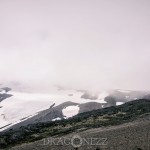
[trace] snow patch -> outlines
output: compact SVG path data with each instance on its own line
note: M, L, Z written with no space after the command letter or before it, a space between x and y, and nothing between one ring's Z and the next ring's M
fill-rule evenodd
M79 106L69 106L67 107L62 110L63 114L64 115L66 119L74 116L78 114L80 109Z
M116 102L117 107L119 105L121 105L125 103L123 102Z
M5 94L7 92L5 90L1 90L0 93L1 94Z
M4 123L4 120L2 125L1 123L1 127L0 132L9 128L14 125L26 120L38 114L38 113L33 114L35 115L31 115L25 118L26 119L22 119L12 122L14 123L10 123L10 121L5 121Z
M132 91L126 90L118 90L119 92L126 93L130 93Z
M10 91L10 92L7 93L14 95L13 96L8 98L1 102L2 109L1 107L0 110L0 128L9 124L14 124L20 122L20 119L25 118L29 116L31 116L36 113L40 111L44 110L50 107L53 103L54 102L50 101L50 97L46 95L29 93L15 92Z
M60 120L62 119L58 117L54 119L51 120L54 121Z

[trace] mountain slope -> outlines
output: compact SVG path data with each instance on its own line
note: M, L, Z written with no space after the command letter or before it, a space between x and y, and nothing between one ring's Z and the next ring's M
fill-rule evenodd
M147 120L149 124L150 108L150 100L142 99L141 100L131 101L119 106L115 106L101 109L95 110L89 112L81 113L69 119L52 122L39 123L35 124L31 124L26 127L22 127L18 129L9 130L9 131L3 133L2 132L0 137L2 140L1 147L4 147L11 146L18 143L32 142L40 139L49 137L50 136L56 136L54 135L60 136L75 132L80 132L94 128L107 127L111 126L115 126L126 123L132 122L138 119L147 118Z
M27 125L28 123L43 122L59 120L64 118L68 118L80 113L93 110L96 109L102 108L119 105L132 100L135 99L141 98L145 96L148 96L149 92L148 91L144 92L140 91L120 90L119 89L115 90L110 90L95 92L77 90L67 89L52 89L49 94L33 93L27 93L14 91L7 87L0 89L0 93L2 101L0 103L0 131L2 131L12 126L17 124L22 126L23 125ZM60 108L59 109L59 105L60 105L68 101L68 100L72 103L71 105L67 105Z
M48 139L44 139L34 142L22 144L11 148L8 150L42 150L48 150L52 149L55 150L59 150L60 148L63 150L73 150L75 149L73 145L72 146L71 141L75 135L76 136L77 136L88 141L88 143L82 142L81 146L77 149L80 150L149 150L150 148L150 115L149 115L142 118L135 120L135 121L119 125L107 127L107 128L102 127L94 129L89 129L85 131L77 131L73 133L57 137L53 137L53 141L58 141L58 137L59 138L63 141L65 140L63 139L70 139L69 142L70 142L68 145L64 144L62 145L60 144L56 145L48 143ZM90 139L89 141L87 140L91 138L95 139L99 139L95 141L97 142L92 142L95 144L90 144ZM100 138L101 140L102 141L98 142ZM106 139L105 144L104 142L105 139ZM50 141L51 137L49 137ZM104 144L103 146L102 143L104 143Z
M100 103L92 102L81 104L76 103L68 101L69 102L65 102L57 106L50 107L50 108L40 112L36 115L28 119L25 119L25 121L22 120L21 122L11 127L11 128L16 129L14 128L18 128L22 126L27 126L28 124L32 124L45 122L49 122L55 120L57 120L57 118L64 119L69 117L65 115L69 114L67 113L71 113L73 112L74 116L75 115L79 113L87 112L92 110L101 109L102 107L102 105ZM75 109L74 111L73 105L74 106L75 106L79 108L77 113L74 114ZM68 108L71 107L71 110L67 110L67 108ZM72 117L73 115L69 116Z

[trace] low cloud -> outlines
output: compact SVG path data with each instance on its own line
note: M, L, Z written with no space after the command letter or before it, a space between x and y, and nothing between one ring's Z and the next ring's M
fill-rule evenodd
M3 1L0 2L0 18L1 22L0 27L0 83L5 84L13 85L19 89L29 89L29 91L39 91L41 92L50 91L50 86L59 85L66 88L89 90L110 89L121 88L119 89L144 90L149 90L150 80L149 78L150 74L148 67L150 64L149 53L150 43L150 34L149 30L150 24L149 18L150 12L149 5L149 1L142 2L136 1L132 2L126 1L120 2L116 1L112 2L96 1L94 3L91 1L76 1L72 2L67 0L65 4L61 1L57 2L47 1L35 1L26 1L23 2L18 0L14 1L8 0L7 2Z

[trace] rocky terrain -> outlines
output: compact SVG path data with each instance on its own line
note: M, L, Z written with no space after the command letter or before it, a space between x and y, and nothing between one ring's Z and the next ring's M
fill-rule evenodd
M56 140L55 143L57 145L51 144L50 140L51 138L46 139L42 139L42 140L30 143L23 144L9 149L10 150L61 150L149 150L150 148L150 115L149 115L142 118L132 122L123 124L122 125L107 127L108 128L100 127L102 128L91 129L81 132L75 132L65 136L56 137L52 140ZM78 136L77 137L82 139L83 140L81 145L77 148L74 147L79 144L77 142L74 146L74 142L72 145L71 140L74 136ZM58 141L60 138L63 142L65 138L66 139L69 139L70 143L69 145L66 145L65 143ZM94 142L91 145L91 140L87 140L91 138L94 139L100 139L102 140L98 142L98 140ZM89 141L86 144L85 141Z
M107 138L107 143L104 145L95 145L97 144L92 145L86 144L79 147L78 149L94 149L121 150L123 149L130 150L149 150L150 130L150 100L144 99L132 101L119 106L114 106L95 110L88 112L81 113L71 118L67 119L60 120L53 122L47 122L32 124L28 124L27 126L23 126L19 128L13 129L13 128L6 132L2 132L0 135L0 143L1 149L19 149L17 150L24 149L44 149L46 150L51 149L55 150L60 149L76 149L71 144L67 145L60 143L57 145L42 145L40 140L44 141L42 140L52 137L55 139L60 137L63 138L68 137L71 139L74 135L78 135L84 139L92 138Z

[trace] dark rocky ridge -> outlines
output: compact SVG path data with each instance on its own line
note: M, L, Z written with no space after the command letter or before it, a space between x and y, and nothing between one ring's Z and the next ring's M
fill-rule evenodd
M85 145L78 150L82 150L87 149L92 150L98 148L104 150L124 150L122 149L131 150L138 150L139 148L143 150L149 150L150 142L150 100L142 99L140 100L132 101L119 106L115 106L102 109L94 110L89 112L81 113L74 117L67 120L64 120L53 122L30 125L27 127L22 127L16 130L11 130L7 132L0 135L0 139L1 138L7 143L1 143L1 145L8 143L7 147L10 144L14 145L17 143L32 142L41 139L45 137L46 138L50 136L59 137L71 137L75 134L79 134L82 137L86 137L88 138L93 137L97 138L99 137L108 139L108 144L105 146L100 146L96 147L95 145ZM38 150L42 149L46 150L50 149L59 150L60 148L68 150L72 149L71 145L59 146L61 145L55 146L49 146L51 145L43 146L39 141L29 144L25 144L12 148L12 149L19 149L17 150L24 149L33 149Z
M15 129L22 127L20 126L27 126L29 124L34 124L40 122L49 122L56 118L60 118L63 119L67 116L64 116L62 110L69 106L74 106L79 105L77 106L81 109L79 109L79 113L87 112L90 111L100 109L102 108L102 105L100 103L92 102L81 104L76 103L68 101L69 102L65 102L59 105L54 107L54 104L48 109L45 110L40 112L36 115L30 118L27 117L22 119L22 122L19 123L14 125L15 126L9 127Z
M88 102L90 103L80 104L79 106L80 108L79 113L88 112L94 110L101 109L102 108L102 104L94 102Z
M0 102L14 95L6 93L12 90L10 89L12 88L4 87L2 88L0 88L0 92L5 91L5 93L0 93Z

